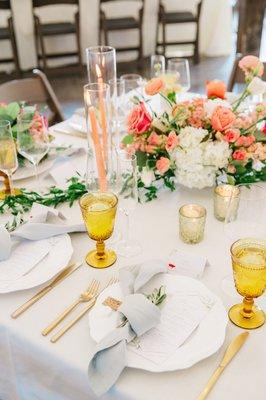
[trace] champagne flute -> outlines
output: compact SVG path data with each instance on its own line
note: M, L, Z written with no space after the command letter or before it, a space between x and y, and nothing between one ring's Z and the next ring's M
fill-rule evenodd
M0 120L0 169L3 173L7 175L9 181L10 193L12 196L15 195L12 179L12 175L16 170L18 168L18 164L16 146L13 137L10 122L5 120ZM5 195L8 193L4 193L4 197Z
M33 164L36 180L37 188L40 188L40 185L38 173L38 169L37 168L42 158L48 153L49 147L49 143L48 130L43 117L39 115L37 118L30 113L21 113L18 117L17 141L18 151L19 153Z
M168 70L173 73L177 73L177 74L179 78L178 82L182 88L182 92L185 93L190 89L191 85L190 74L189 61L186 59L177 58L173 58L168 61Z
M151 78L156 77L157 77L164 74L165 72L165 57L162 55L152 55L150 59L151 63Z
M126 116L123 108L125 100L125 81L121 79L113 79L108 82L110 87L111 108L112 114L112 126L114 134L114 141L116 146L118 146L120 141L120 135L123 130L123 124Z
M119 208L123 213L126 217L126 229L124 239L117 244L117 253L122 256L127 257L133 257L137 255L142 251L141 247L138 242L131 239L130 231L130 227L131 217L137 207L138 201L137 173L137 164L135 155L130 155L125 152L118 152L119 176L118 180L119 188L118 196L119 198Z
M266 239L266 185L262 183L260 184L254 184L249 187L244 186L240 186L240 192L239 203L237 211L235 210L236 206L236 200L233 191L228 205L224 223L224 231L227 241L226 246L230 246L234 242L238 240L242 237L250 237ZM222 281L222 290L231 297L235 297L235 289L232 274L227 274Z

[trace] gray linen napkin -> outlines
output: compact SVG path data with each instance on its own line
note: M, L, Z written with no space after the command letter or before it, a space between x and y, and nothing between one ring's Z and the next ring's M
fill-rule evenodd
M118 311L128 319L128 323L125 326L117 328L104 337L100 342L96 344L90 357L88 371L90 388L94 391L96 395L100 396L111 388L116 382L126 365L126 352L127 354L126 344L131 341L137 336L141 336L159 323L160 319L160 311L158 307L153 304L142 293L137 293L155 274L167 272L167 265L162 261L156 259L134 267L121 269L119 277L121 288L125 296L123 302Z

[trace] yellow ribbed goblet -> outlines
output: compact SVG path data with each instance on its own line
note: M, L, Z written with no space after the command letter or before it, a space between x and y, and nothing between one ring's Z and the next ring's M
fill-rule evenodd
M114 194L109 192L93 192L84 195L80 200L80 206L88 234L90 238L96 241L96 249L89 252L86 257L87 264L95 268L106 268L114 264L117 258L115 252L112 250L106 250L104 241L110 238L113 233L118 200Z
M254 239L248 238L236 241L231 247L231 254L234 278L236 288L239 294L244 297L243 303L235 305L229 309L229 319L236 325L245 329L254 329L259 327L265 323L265 316L264 312L254 305L254 299L260 296L264 293L266 284L266 240Z

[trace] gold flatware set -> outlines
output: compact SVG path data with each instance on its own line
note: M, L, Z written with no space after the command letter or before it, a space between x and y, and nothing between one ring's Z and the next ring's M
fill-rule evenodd
M50 333L73 311L82 303L88 303L77 315L57 332L50 340L53 343L57 342L68 330L72 327L95 305L97 298L102 291L109 286L119 281L113 276L103 288L100 292L100 281L93 279L85 292L82 292L75 301L60 314L41 332L43 336L47 336ZM84 263L81 262L76 262L66 267L54 280L14 311L11 316L14 320L22 314L38 301L74 272Z

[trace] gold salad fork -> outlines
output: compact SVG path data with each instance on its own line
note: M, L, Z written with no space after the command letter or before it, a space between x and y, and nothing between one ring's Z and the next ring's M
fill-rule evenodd
M85 292L81 293L81 294L75 302L74 302L68 307L60 314L44 329L43 328L42 335L44 336L48 335L52 330L59 325L68 314L77 307L80 303L87 302L93 299L95 295L96 295L98 291L100 286L100 282L94 279L93 279L88 288Z
M62 328L54 335L52 337L50 340L53 343L57 342L69 329L73 326L95 305L97 298L101 292L107 288L109 286L117 282L118 282L118 278L112 277L109 281L103 288L100 292L96 293L93 297L89 302L89 304L85 306L83 310L72 320L68 323Z

